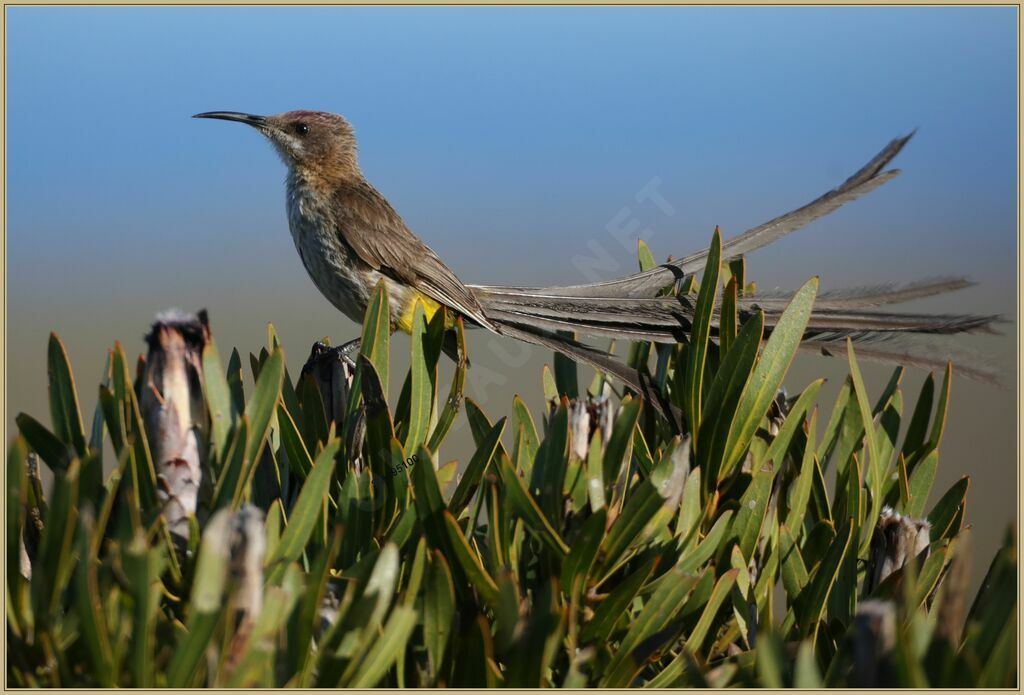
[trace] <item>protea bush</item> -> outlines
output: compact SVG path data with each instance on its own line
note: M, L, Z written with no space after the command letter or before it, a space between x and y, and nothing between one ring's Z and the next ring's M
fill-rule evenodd
M738 322L735 297L755 290L744 282L742 262L720 265L717 235L702 279L668 291L697 294L691 340L676 346L633 344L628 359L642 367L678 422L599 375L583 390L574 364L557 356L542 376L547 407L533 414L518 397L499 418L463 396L467 359L462 324L454 323L460 358L449 386L438 383L446 316L415 313L409 373L389 371L388 296L379 286L366 314L359 351L351 357L318 343L297 380L289 374L277 335L248 360L255 387L245 394L241 353L233 350L224 369L206 315L161 314L149 333L147 354L133 365L121 344L111 350L88 431L67 355L55 334L48 350L50 426L22 413L7 458L7 682L9 686L109 687L296 686L801 686L1013 686L1016 682L1016 538L1011 529L975 597L967 597L966 476L947 491L933 491L952 373L927 378L913 406L904 400L897 368L882 393L867 393L851 345L848 376L830 409L817 401L822 379L790 398L780 389L816 296L816 279L804 285L766 341L761 316ZM437 466L455 418L467 418L477 448L467 462ZM39 462L53 474L45 487Z

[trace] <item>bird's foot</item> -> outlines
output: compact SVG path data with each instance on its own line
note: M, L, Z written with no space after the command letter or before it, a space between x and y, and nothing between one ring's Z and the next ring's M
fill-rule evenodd
M346 356L350 356L361 348L361 338L357 337L345 343L338 348L337 348L342 355Z

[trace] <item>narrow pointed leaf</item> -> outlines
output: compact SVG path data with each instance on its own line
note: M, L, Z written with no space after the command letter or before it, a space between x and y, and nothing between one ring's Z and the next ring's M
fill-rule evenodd
M49 404L54 431L58 438L74 449L80 457L85 456L87 449L82 419L72 371L66 350L55 333L51 333L48 345L47 371L49 384Z
M721 246L721 236L717 228L711 242L698 296L694 309L690 343L687 348L685 369L676 373L684 376L683 384L685 396L684 407L693 441L692 446L699 450L699 441L698 437L702 404L702 388L707 350L712 318L719 286Z
M818 279L813 277L797 292L773 329L750 378L741 395L736 411L736 418L730 428L718 477L721 481L742 458L761 420L775 396L803 337L817 291Z

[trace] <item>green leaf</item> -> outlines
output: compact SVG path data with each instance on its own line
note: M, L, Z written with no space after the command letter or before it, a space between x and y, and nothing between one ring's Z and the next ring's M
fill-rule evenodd
M705 487L710 491L718 484L717 471L710 468L713 464L716 468L723 459L730 429L739 399L751 373L761 339L764 323L764 314L759 312L745 322L734 344L720 365L703 406L701 439L705 444L696 452Z
M595 560L605 535L605 527L607 516L606 509L600 509L589 517L575 538L561 569L561 585L564 593L568 595L573 591L573 586L577 580L582 581L586 579Z
M434 400L434 385L430 375L425 355L426 322L422 302L416 301L412 320L410 373L411 385L408 430L404 443L404 450L407 456L411 456L421 444L425 443L429 432L430 419Z
M549 402L553 400L557 401L559 398L559 390L554 377L549 367L545 365L542 371L542 379L545 402Z
M212 337L202 350L202 362L204 387L212 425L212 441L217 463L223 465L231 430L236 425L239 413L233 406L230 389L219 359L215 342Z
M995 680L998 664L1003 657L1001 644L1006 630L1016 630L1017 624L1018 563L1015 528L1010 527L1005 534L1002 546L994 557L982 582L976 598L968 614L960 650L962 654L968 655L976 662L985 663L986 679ZM1008 666L1006 676L1015 673L1016 669Z
M414 492L414 501L417 514L431 547L441 551L448 558L453 558L455 554L442 513L446 510L436 470L430 452L421 446L417 454L418 464L413 467L411 476Z
M25 527L25 510L28 498L27 460L28 454L28 447L23 437L15 437L11 442L8 449L6 475L6 582L9 624L17 634L29 626L18 626L24 608L22 600L22 590L26 583L21 574L21 560L20 549Z
M578 370L576 362L558 352L554 352L554 376L558 395L564 395L572 400L579 398L578 375ZM571 331L558 331L559 335L571 339L575 337Z
M345 617L343 625L339 618L339 627L356 630L342 643L340 651L336 650L334 655L343 659L344 669L339 679L327 678L342 687L352 686L357 677L361 683L369 684L380 678L392 662L383 659L391 648L398 647L404 649L405 639L398 644L389 640L398 638L393 634L380 634L380 628L394 595L400 568L400 560L397 548L387 543L382 549L370 575L362 595ZM373 653L376 665L370 668L367 654L372 644L375 648ZM396 606L391 615L400 610L404 613L413 610L406 606ZM368 670L380 672L371 682ZM321 668L321 676L330 671Z
M767 411L778 390L799 345L808 322L818 287L817 277L810 280L797 292L773 329L750 378L743 390L736 411L736 416L730 428L717 479L722 481L741 459L757 429L758 424Z
M831 524L833 517L824 480L824 475L821 467L815 458L811 486L810 506L812 510L812 521L826 521ZM793 526L794 530L797 528Z
M443 555L435 551L426 571L423 596L423 639L429 658L429 670L435 680L440 671L448 644L455 626L454 621L456 604L453 580L448 564Z
M535 497L539 506L553 525L559 523L564 513L563 489L569 457L568 402L563 398L549 420L547 435L538 450L530 481L530 490Z
M479 444L464 472L448 505L454 515L458 515L470 501L477 490L485 472L493 459L500 444L500 439L506 423L506 418L501 418L487 433L484 438Z
M736 279L737 285L741 290L747 287L745 276L745 258L741 255L740 257L729 259L728 264L728 271L731 277Z
M78 490L79 464L76 458L65 472L56 475L37 554L32 570L32 580L30 584L33 614L37 625L43 623L58 611L60 598L69 579L74 565L74 554L72 550L75 540L75 528L78 516Z
M195 684L196 671L213 635L214 630L224 608L223 594L227 585L230 557L230 550L227 544L232 513L225 509L214 514L206 524L194 573L189 609L188 630L179 642L168 668L167 683L169 687L184 688Z
M248 417L243 415L236 426L234 436L225 456L224 464L214 492L212 510L216 511L222 508L233 506L233 501L241 500L243 485L242 477L246 462L245 453L248 446Z
M509 504L516 515L523 519L529 529L544 543L560 557L568 554L568 548L550 523L526 488L524 483L512 467L506 456L501 456L498 463L500 475Z
M932 593L939 581L941 574L949 559L949 540L943 540L933 546L923 564L920 571L917 575L916 590L912 604L908 608L919 608Z
M642 481L631 493L618 517L613 524L602 546L602 559L599 565L603 569L614 571L629 554L629 550L637 548L660 531L666 528L678 509L689 467L689 442L675 446L664 456L649 478Z
M648 246L643 239L638 239L638 255L639 267L641 272L649 270L657 266L657 264Z
M847 349L852 381L865 433L869 456L868 470L866 483L871 495L872 501L869 513L862 526L870 532L865 533L860 548L860 555L866 554L871 538L870 531L874 529L880 514L883 502L882 489L884 472L889 462L882 460L882 450L879 437L875 432L872 413L863 381L855 356L852 340L847 337Z
M707 350L712 318L719 284L721 247L721 236L717 228L712 238L698 295L694 309L691 333L691 340L687 348L685 370L677 370L677 375L683 376L683 407L692 437L692 447L699 449L699 432L702 402L702 390Z
M512 453L512 459L516 466L524 475L529 478L539 445L539 439L533 419L527 407L520 397L516 395L513 400L512 419L512 432L516 434L515 448ZM519 468L520 461L524 464L525 468ZM520 428L522 428L522 434L519 436Z
M132 383L123 346L116 342L112 358L112 374L119 421L118 425L124 436L124 445L130 446L133 452L130 462L134 487L144 519L149 520L158 513L159 502L156 492L156 475L140 410L137 393ZM108 427L112 427L108 420Z
M802 636L816 638L819 626L841 566L847 552L850 548L853 529L852 523L847 522L837 537L828 547L818 568L800 596L800 600L795 607ZM808 553L808 557L814 557L813 553Z
M691 551L681 555L675 569L687 573L691 573L696 571L716 553L730 528L733 515L732 510L726 510L718 518L712 528L701 542Z
M789 501L789 508L785 520L786 525L793 529L798 535L804 524L804 519L811 494L817 463L815 457L814 434L816 430L817 410L812 413L808 428L808 436L799 472L795 481L791 486L791 497Z
M267 583L276 584L282 577L286 565L299 559L312 533L323 508L335 464L335 458L340 448L341 442L337 438L326 446L317 457L310 473L292 509L288 523L275 549L266 562L268 570Z
M941 441L945 426L950 390L950 384L952 376L952 367L951 363L947 363L942 386L939 392L939 398L934 417L931 431L929 436L927 450L929 451L937 449Z
M738 509L735 515L730 536L735 538L745 559L750 562L765 516L774 478L774 468L770 464L754 473L751 481L740 500Z
M461 406L468 362L462 318L458 317L455 322L456 340L459 358L454 373L448 397L437 418L437 422L431 435L427 446L432 451L437 451L450 429Z
M364 407L365 421L365 445L366 463L378 488L373 493L380 496L384 504L379 507L374 506L377 531L383 531L393 518L398 506L405 504L406 480L398 477L406 462L419 460L416 453L406 459L400 445L392 452L392 442L397 442L384 391L375 367L365 355L360 355L357 368Z
M320 549L311 565L307 585L299 609L293 612L289 621L288 640L286 648L288 669L299 677L298 686L307 688L312 679L313 653L309 646L315 630L320 622L320 611L326 592L331 570L339 550L343 532L341 525L336 525L327 545Z
M49 387L49 404L54 431L57 437L75 450L80 457L84 457L87 451L83 424L71 366L64 346L56 334L51 332L48 345L47 368Z
M853 386L851 378L847 377L840 389L832 410L817 452L817 457L824 472L826 470L838 445L841 434L841 429L848 418L847 413L851 411L850 407L853 394ZM855 403L852 412L856 412ZM843 465L844 460L838 465ZM859 414L857 423L859 426Z
M794 603L807 584L809 579L808 571L805 564L799 547L785 524L779 526L779 546L781 573L784 588L790 600L790 604Z
M636 674L645 664L632 653L640 644L666 628L683 606L684 599L696 583L696 577L682 572L678 568L669 571L631 625L612 658L599 685L603 688L620 688L629 686Z
M278 404L277 420L279 428L282 447L287 458L289 467L303 480L307 479L313 466L313 462L305 443L291 415L282 402Z
M759 686L778 690L784 686L783 675L787 658L785 648L777 634L768 631L758 642L756 653L756 666Z
M388 392L389 372L388 364L389 360L390 316L389 303L385 282L382 278L375 287L371 296L366 310L361 339L360 354L366 356L373 365L379 377L386 398Z
M159 545L151 551L140 531L131 542L124 556L124 570L132 600L132 637L130 647L130 667L133 683L136 687L149 687L153 686L156 615L161 594L159 588L160 584L162 549Z
M239 413L244 412L245 404L241 359L236 347L229 357L226 376L232 402L232 408L234 412Z
M318 444L326 442L328 435L328 428L327 417L321 393L311 374L302 374L297 390L297 397L300 402L301 414L293 414L293 418L297 418L295 424L300 427L307 450L314 450ZM343 411L341 406L338 411Z
M909 487L910 499L908 504L903 506L902 513L913 518L920 518L924 514L926 506L935 478L938 461L938 451L932 451L917 465L909 479Z
M960 532L966 503L966 497L970 484L970 476L964 476L949 489L936 504L927 517L931 525L931 540L934 541L945 538L951 538Z
M901 511L909 507L912 501L910 488L909 477L907 472L905 460L901 454L897 460L897 470L898 498L897 511Z
M270 355L266 363L261 370L256 382L252 396L245 408L245 414L249 424L249 434L245 457L246 471L240 480L244 488L250 480L267 438L269 431L272 417L275 413L283 382L284 370L284 357L283 352L279 346Z
M468 579L486 603L493 605L497 601L498 588L494 581L481 564L478 556L470 546L451 512L446 509L441 512L454 555L453 559L458 560L460 566Z
M633 432L640 415L643 402L637 398L631 398L623 401L614 422L609 440L604 450L602 464L604 485L606 489L616 480L622 467L629 465L629 455L633 438Z
M820 378L808 385L790 409L782 426L765 453L762 460L774 462L776 468L781 467L785 455L795 434L803 423L803 419L805 414L815 402L821 387L825 380Z
M797 653L794 669L794 687L798 689L821 690L823 685L820 673L818 669L812 643L806 641L800 643Z
M720 314L719 326L720 354L725 355L729 353L736 340L738 323L737 304L737 283L735 278L730 278L725 287L722 297L722 308Z
M580 634L580 643L602 645L611 637L615 625L623 618L628 616L628 608L651 574L655 566L655 559L651 558L639 566L621 580L605 599L598 604L592 618L586 624Z
M562 610L558 603L556 582L542 582L535 590L531 609L521 638L514 643L508 658L508 669L503 674L505 684L512 687L534 687L551 685L548 675L554 660L562 650L562 639L563 629Z
M74 454L67 445L43 425L26 413L20 413L14 418L22 436L29 445L39 456L42 461L55 473L66 471Z
M80 523L77 530L77 549L79 561L75 571L75 605L79 621L79 630L92 663L93 672L99 685L106 688L117 687L109 634L104 613L101 609L97 569L98 563L90 554L90 535L93 531L92 524Z
M905 436L902 451L908 462L908 470L912 472L914 462L921 452L925 442L934 396L934 378L930 372L924 381Z
M696 626L690 633L685 643L685 648L692 653L699 652L713 625L715 616L728 596L740 570L734 568L725 572L718 580Z

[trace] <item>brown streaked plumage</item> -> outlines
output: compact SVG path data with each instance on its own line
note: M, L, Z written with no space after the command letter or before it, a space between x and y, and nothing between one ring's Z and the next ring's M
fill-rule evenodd
M586 335L666 342L685 340L694 308L689 297L658 297L659 291L704 267L706 250L657 268L612 281L572 286L535 288L465 285L407 226L390 204L364 177L358 163L356 138L349 123L339 115L313 111L293 111L274 116L256 116L235 112L206 112L195 117L238 121L256 128L271 141L288 168L287 203L290 230L303 263L319 290L348 317L360 323L373 287L382 279L389 290L392 329L410 330L413 306L420 300L429 315L443 305L474 326L556 350L617 377L636 390L650 397L642 376L606 353L560 335L556 331L576 331ZM856 341L870 341L901 334L954 333L986 329L996 316L896 314L870 308L965 287L966 281L954 279L890 288L872 288L825 299L812 316L805 337L807 346L833 347L848 336ZM900 173L884 169L911 137L897 138L843 184L806 205L724 242L723 259L745 254L779 238L874 189ZM785 306L785 297L742 300L741 313L765 312L767 334ZM916 364L940 363L935 356L872 350L884 360L895 354Z

